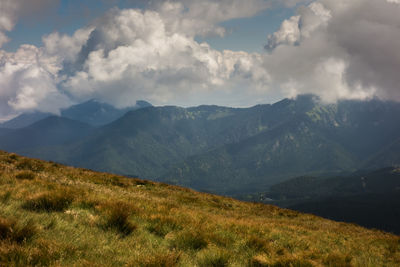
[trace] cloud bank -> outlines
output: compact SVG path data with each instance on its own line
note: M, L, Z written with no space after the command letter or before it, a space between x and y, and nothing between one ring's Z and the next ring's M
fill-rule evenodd
M390 99L400 101L400 77L398 73L400 66L400 54L397 50L400 46L400 6L397 1L391 0L370 1L364 0L343 1L331 0L320 0L299 9L297 15L283 22L280 30L268 37L267 49L272 50L269 55L265 57L265 67L283 91L293 95L301 93L314 93L322 96L322 98L328 101L345 98L362 99L375 96L385 99Z
M266 53L250 53L242 51L218 51L206 44L195 41L195 36L214 35L222 36L227 33L218 23L232 19L254 16L261 10L273 7L278 1L253 0L247 1L234 0L206 1L181 0L177 1L154 1L145 9L113 9L87 26L77 31L71 36L55 32L43 37L43 47L24 45L15 53L0 52L0 116L30 110L55 111L71 103L94 98L119 106L133 105L138 99L145 99L157 105L170 104L182 105L215 104L238 106L252 105L304 93L315 93L326 101L335 101L339 99L362 99L376 97L400 101L400 77L397 73L400 68L400 15L400 5L398 0L352 0L285 1L287 5L303 3L294 16L284 21L277 31L266 38ZM0 19L0 43L4 32L11 30L15 23L17 14ZM5 1L13 11L19 9L11 5L12 1Z

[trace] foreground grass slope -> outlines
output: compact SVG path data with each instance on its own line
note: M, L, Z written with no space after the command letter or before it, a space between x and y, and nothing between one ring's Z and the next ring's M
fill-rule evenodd
M257 266L396 266L400 261L400 238L383 232L369 230L353 225L334 222L317 217L262 204L246 203L227 198L201 193L178 187L68 167L0 152L0 266L52 265L57 266Z

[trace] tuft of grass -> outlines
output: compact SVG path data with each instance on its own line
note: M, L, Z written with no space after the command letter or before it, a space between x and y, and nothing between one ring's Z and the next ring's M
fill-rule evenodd
M74 195L71 192L60 189L59 190L49 191L51 192L42 193L31 198L25 201L22 207L27 210L39 212L61 212L66 210L70 206L74 199Z
M257 251L261 251L268 252L268 249L269 245L267 241L255 235L251 235L248 239L246 243L246 246L252 249Z
M0 266L9 266L51 266L55 265L57 266L59 265L54 263L62 257L68 257L72 256L71 249L63 248L63 252L60 251L60 247L57 243L45 240L40 240L35 244L35 248L31 248L18 244L14 243L10 243L0 247Z
M15 176L17 179L24 180L33 180L35 178L35 174L31 171L24 171L19 173Z
M15 154L10 154L3 160L7 163L11 163L10 164L15 162L18 158L19 157Z
M179 233L177 235L172 241L171 246L172 244L172 247L184 250L200 250L207 247L208 243L205 238L203 234L195 230L191 231L182 231Z
M43 163L37 160L33 160L25 158L24 158L16 164L16 168L20 170L29 170L35 172L39 172L44 170L45 169Z
M326 265L324 266L335 267L349 267L354 266L351 264L352 258L350 255L342 255L335 253L331 253L333 254L330 254L325 258L323 262Z
M248 264L248 267L265 267L269 266L268 260L266 256L264 255L256 255L249 259L247 266Z
M149 225L147 226L147 230L152 233L158 236L163 237L169 233L170 232L176 230L181 230L182 228L174 219L169 216L158 216L156 217L151 219Z
M230 257L228 253L224 251L212 249L213 250L208 250L203 253L199 256L198 262L199 266L204 267L225 267L229 266L229 259Z
M279 259L274 261L268 258L267 256L263 255L257 255L255 256L249 260L248 266L251 267L313 267L314 265L309 261L304 259L282 258Z
M181 253L174 251L170 251L172 252L162 253L156 253L150 256L144 257L143 257L133 266L148 267L172 267L177 266L181 255Z
M12 153L8 155L10 156L8 158L12 160L17 160L18 158L18 156L16 154Z
M79 208L87 210L94 210L99 203L96 201L88 200L84 200L79 203Z
M1 197L1 199L0 197L2 203L5 204L9 202L11 198L12 194L12 191L8 190L10 191L5 192Z
M115 202L108 205L107 210L106 221L103 227L106 229L113 229L117 231L124 236L127 236L136 230L137 226L129 221L129 218L132 214L132 207L124 202Z
M37 232L37 228L33 222L34 221L30 220L26 223L24 224L19 223L14 219L12 219L0 218L0 240L5 240L18 243L20 244L29 241Z
M388 250L389 254L395 254L395 253L400 251L400 237L399 237L395 239L390 241L389 243L388 241Z

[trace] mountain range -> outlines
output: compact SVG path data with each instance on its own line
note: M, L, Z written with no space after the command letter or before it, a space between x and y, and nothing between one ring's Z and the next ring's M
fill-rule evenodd
M349 174L360 169L375 169L400 164L400 103L386 102L375 99L367 101L340 101L334 104L324 104L314 95L303 95L293 99L285 99L274 104L259 105L248 108L234 108L214 106L204 106L185 108L172 106L154 107L147 105L139 109L116 113L107 104L102 113L91 112L91 106L97 102L90 101L78 106L83 113L76 112L76 106L62 112L63 116L56 118L45 118L29 126L12 131L1 132L0 149L25 155L92 169L145 178L191 187L197 190L229 195L263 192L273 185L295 176L311 175L320 177ZM95 114L105 114L101 120ZM93 115L85 116L85 111Z
M145 101L137 101L134 106L120 109L106 103L101 102L94 99L79 104L73 105L60 111L60 117L62 117L81 122L94 126L99 126L107 124L123 116L126 112L142 108L151 106L151 104ZM54 115L55 114L44 112L37 111L29 113L24 113L6 122L0 123L0 128L13 129L20 129L31 125L36 122Z
M358 171L348 176L323 178L308 176L296 177L270 187L268 192L255 196L252 200L257 200L263 202L304 212L311 213L327 218L335 220L356 223L366 227L379 229L400 234L400 226L398 222L400 221L400 168L396 167L389 167L372 171Z

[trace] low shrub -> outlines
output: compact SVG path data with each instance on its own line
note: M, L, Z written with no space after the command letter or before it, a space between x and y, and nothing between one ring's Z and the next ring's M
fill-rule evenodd
M29 171L24 171L19 173L15 176L17 179L24 180L33 180L35 178L35 174L33 172Z
M33 197L25 201L25 203L21 206L25 209L38 212L42 211L47 212L61 212L67 209L74 200L74 195L70 192L59 189L59 190L52 192L43 193Z

